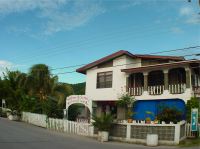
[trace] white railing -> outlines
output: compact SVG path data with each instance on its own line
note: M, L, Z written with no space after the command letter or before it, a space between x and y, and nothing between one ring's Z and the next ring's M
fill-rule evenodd
M164 89L164 85L159 85L155 86L148 86L148 91L150 95L159 95L163 94Z
M172 94L181 94L185 92L186 88L186 84L173 84L169 85L169 92Z
M23 112L22 115L22 121L38 126L47 128L53 130L61 132L65 132L80 135L89 136L93 136L94 132L94 126L93 128L92 124L79 122L77 122L61 119L49 118L48 119L46 115L31 113L27 112Z
M134 88L128 88L128 91L131 96L141 96L144 90L144 87L136 87Z
M191 125L192 124L188 123L186 125L186 135L188 138L195 137L196 134L195 133L191 131ZM198 132L200 138L200 124L198 124L198 130L199 134Z
M49 118L48 121L47 128L53 130L61 132L66 132L70 133L75 134L86 136L92 136L93 134L93 126L91 124L87 123L76 122L67 120L59 119Z
M42 127L45 127L46 129L47 122L46 124L47 119L47 116L42 114L31 113L27 112L22 112L22 121L35 125Z

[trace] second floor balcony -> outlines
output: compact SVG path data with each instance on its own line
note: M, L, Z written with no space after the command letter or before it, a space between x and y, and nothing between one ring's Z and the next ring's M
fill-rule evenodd
M174 95L179 94L184 94L187 88L193 90L193 92L199 95L200 91L200 76L197 72L196 75L193 70L191 68L185 67L178 67L176 68L171 68L158 70L139 72L133 73L129 73L128 77L127 78L127 91L130 95L135 96L142 96L144 93L152 96L161 95L165 94L165 93Z

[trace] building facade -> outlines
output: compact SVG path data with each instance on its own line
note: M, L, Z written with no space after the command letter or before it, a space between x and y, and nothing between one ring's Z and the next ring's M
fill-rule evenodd
M147 55L135 55L127 51L122 50L102 58L78 69L77 68L77 72L81 73L86 75L86 94L93 102L93 110L97 115L101 115L103 113L111 113L115 115L119 119L124 119L125 117L123 109L122 109L116 105L116 102L122 94L127 93L135 98L137 101L135 109L136 113L137 113L134 118L140 120L144 119L145 115L145 111L151 111L156 114L157 112L158 105L165 103L171 106L175 106L185 111L185 104L191 97L195 96L199 97L200 83L200 60L186 60L182 57L169 56Z

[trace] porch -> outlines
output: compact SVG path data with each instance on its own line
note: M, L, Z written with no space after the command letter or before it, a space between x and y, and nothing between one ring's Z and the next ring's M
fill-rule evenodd
M195 72L194 69L190 69L189 67L178 67L169 69L171 68L166 69L138 72L127 73L127 85L126 91L132 96L140 97L147 96L154 98L155 96L159 96L159 95L163 97L167 96L168 98L171 97L173 98L176 95L180 96L183 94L194 94L199 95L200 85L200 75L198 71Z

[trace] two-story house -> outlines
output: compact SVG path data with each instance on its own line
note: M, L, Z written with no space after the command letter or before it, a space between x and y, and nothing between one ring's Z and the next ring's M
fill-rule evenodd
M186 60L182 57L169 56L147 55L143 55L133 54L127 51L122 50L102 58L89 64L77 69L77 72L81 73L86 75L86 94L89 98L93 100L93 112L100 116L102 112L116 114L117 119L124 119L124 111L119 107L117 107L116 102L123 93L127 92L137 100L134 110L136 113L133 119L140 120L145 120L145 111L152 111L156 116L158 105L164 103L170 106L174 106L180 109L185 113L185 103L193 96L199 96L200 82L200 60Z

